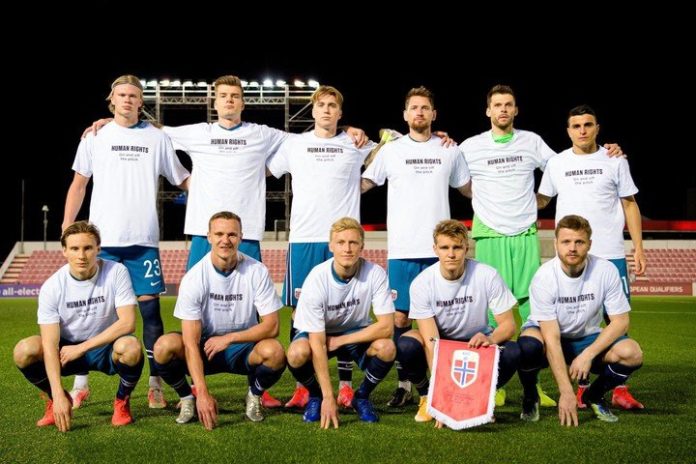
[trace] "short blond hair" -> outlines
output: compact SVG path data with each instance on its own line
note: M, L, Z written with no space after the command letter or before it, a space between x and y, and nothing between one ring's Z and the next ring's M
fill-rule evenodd
M110 102L113 96L113 90L116 86L124 84L128 84L132 85L136 87L140 90L140 98L143 103L143 87L140 79L133 75L128 74L120 76L113 81L111 85L111 90L109 94L106 98L106 101L109 101L109 109L112 114L114 114L115 109L114 105ZM142 104L138 110L138 115L142 111L143 107Z
M441 221L437 224L433 232L433 237L434 243L437 243L437 236L443 235L455 239L460 240L464 243L466 243L468 239L468 229L464 224L456 220L450 219Z
M356 230L359 232L361 240L364 244L365 237L365 233L363 228L359 222L355 219L350 217L343 217L333 223L330 230L330 242L336 232L337 233L347 230Z
M343 103L344 99L340 91L333 86L321 85L316 90L311 97L311 102L313 105L316 104L319 99L327 95L334 96L338 104L339 108L342 108Z

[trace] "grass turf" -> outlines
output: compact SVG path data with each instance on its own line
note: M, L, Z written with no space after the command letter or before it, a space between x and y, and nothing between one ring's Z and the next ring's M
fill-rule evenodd
M12 347L21 338L37 333L35 299L0 300L0 360L0 462L211 462L328 462L335 464L346 462L520 462L693 462L696 451L696 357L692 351L696 341L696 298L634 297L630 335L640 342L645 354L645 365L630 382L633 394L647 406L645 411L630 412L618 411L619 423L607 424L594 419L589 411L580 411L580 425L576 430L560 427L555 409L542 409L540 423L524 424L519 420L521 390L516 377L507 386L508 404L495 410L497 422L461 432L434 429L432 425L415 423L416 404L395 411L384 407L396 382L393 370L372 396L381 418L379 424L362 424L353 412L343 412L339 430L320 430L317 424L303 424L300 412L268 411L266 420L258 424L244 420L245 377L222 374L207 378L220 407L219 428L207 433L198 422L182 426L174 423L176 394L167 386L165 392L171 406L161 411L148 408L146 372L131 400L135 424L118 429L109 425L117 379L96 372L89 376L93 394L85 408L75 412L72 432L62 435L54 427L37 429L34 424L44 411L36 389L27 383L12 362ZM272 390L273 395L287 401L295 385L288 371ZM162 312L167 331L179 328L172 315L174 299L163 298ZM558 392L548 369L542 373L542 387L555 398ZM287 345L288 310L283 310L282 342ZM363 375L356 368L353 383L357 386ZM69 388L71 379L64 379L64 385Z

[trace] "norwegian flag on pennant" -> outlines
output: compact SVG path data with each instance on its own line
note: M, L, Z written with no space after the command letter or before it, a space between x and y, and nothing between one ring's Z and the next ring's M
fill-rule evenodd
M484 424L492 421L495 402L495 395L498 372L499 350L497 345L477 348L470 348L467 342L463 342L440 339L436 341L428 400L428 411L431 416L453 429L458 430Z

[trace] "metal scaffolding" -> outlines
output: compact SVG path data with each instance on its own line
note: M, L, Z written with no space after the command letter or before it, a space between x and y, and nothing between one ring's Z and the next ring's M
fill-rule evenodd
M311 116L311 104L310 99L317 85L310 86L297 82L290 84L280 81L273 83L265 80L262 85L254 81L248 82L242 81L243 85L245 106L274 110L282 109L284 113L284 130L288 132L305 132L313 127L314 122ZM157 80L143 81L144 87L143 95L144 99L143 116L148 120L157 122L162 121L162 115L167 108L180 107L205 108L209 124L215 119L213 83L204 82ZM284 202L284 219L282 227L287 239L290 215L291 191L290 175L285 175L284 191L266 191L266 201ZM171 201L178 196L179 192L165 192L160 184L158 203L161 234L163 229L162 204L166 201Z

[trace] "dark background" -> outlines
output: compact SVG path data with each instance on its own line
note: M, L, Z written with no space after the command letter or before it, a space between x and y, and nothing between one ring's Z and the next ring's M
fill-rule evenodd
M601 127L600 141L617 141L629 157L633 177L640 191L637 197L643 216L652 219L696 219L696 178L693 152L694 94L689 27L670 11L632 12L633 18L605 11L582 18L590 12L557 13L558 21L521 22L519 13L501 5L499 10L473 10L469 16L451 18L435 4L405 12L407 19L394 19L393 13L359 5L333 5L346 10L344 15L327 14L327 6L276 9L262 12L229 4L211 4L210 9L144 10L134 4L100 2L79 7L81 20L57 22L52 18L70 16L70 12L43 10L39 18L29 11L11 20L21 22L24 33L7 37L3 32L6 105L5 130L4 220L0 240L0 254L4 256L20 237L21 179L25 180L25 240L43 240L42 205L48 205L48 240L58 240L66 191L72 178L71 167L82 129L94 120L108 115L106 96L113 78L128 73L148 79L173 78L211 81L223 74L235 74L246 80L309 78L337 87L345 96L343 123L363 128L373 140L381 126L405 131L402 115L404 93L422 84L434 91L438 116L433 128L447 131L457 142L491 127L485 112L485 94L493 84L504 83L514 87L520 112L514 126L536 132L557 152L571 146L564 127L568 109L584 102L596 109ZM385 223L386 188L380 188L363 196L363 222ZM183 206L166 205L164 239L183 239ZM247 110L242 119L282 127L282 114ZM201 111L164 113L164 123L203 122ZM471 218L470 202L452 194L453 217ZM280 204L268 204L268 224L283 215ZM553 208L540 213L540 217L553 217ZM88 197L79 218L87 218ZM526 17L541 13L527 10ZM268 190L281 188L273 182Z

